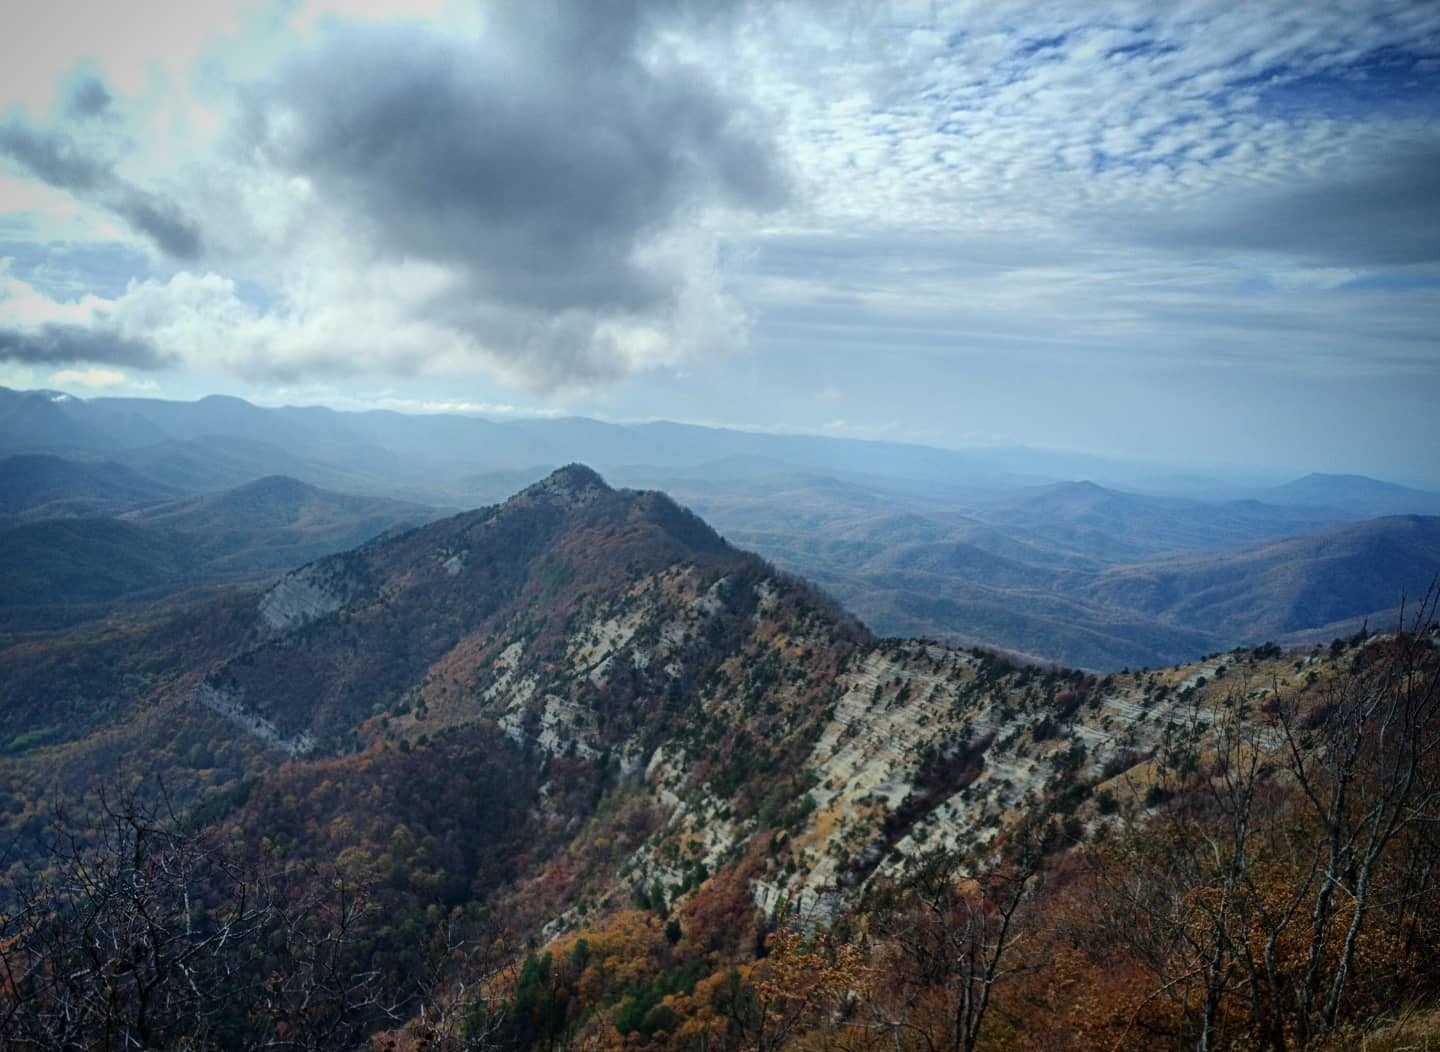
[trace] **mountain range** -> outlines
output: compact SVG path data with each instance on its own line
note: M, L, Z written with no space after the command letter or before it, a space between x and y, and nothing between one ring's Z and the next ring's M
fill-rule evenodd
M350 549L389 531L430 521L440 513L436 509L384 497L337 495L282 476L262 478L228 490L186 496L113 463L73 463L50 456L0 458L0 475L24 482L6 493L12 520L21 523L0 531L0 639L71 626L223 582L270 577L326 554Z
M772 487L679 483L670 490L716 525L727 537L822 585L878 633L889 635L920 635L972 645L995 645L1018 655L1099 669L1170 664L1244 644L1349 635L1363 624L1393 625L1402 601L1422 598L1440 573L1440 518L1402 515L1352 523L1334 509L1273 505L1251 500L1209 503L1115 491L1085 481L1031 488L965 506L900 498L803 476Z
M1282 504L1347 505L1351 517L1440 511L1440 494L1369 480L1356 487L1357 477L1311 475L1294 501L1273 489L1279 478L1234 469L1224 478L1185 475L1159 464L1013 446L954 450L894 442L756 432L664 422L621 424L582 418L548 417L495 421L472 415L402 413L384 410L346 412L320 407L260 407L234 397L214 395L192 402L137 398L79 398L61 391L0 389L0 450L111 458L132 465L149 464L152 478L167 459L217 451L231 468L244 467L252 478L284 473L322 487L362 492L408 484L429 503L469 504L460 488L465 478L520 470L533 482L558 465L581 459L618 480L631 468L653 475L646 483L668 488L669 476L738 480L802 471L918 494L981 495L1082 478L1095 479L1107 487L1169 495L1249 497ZM242 481L217 470L207 488L220 488Z
M74 621L56 610L68 583L95 578L72 597L91 604L161 595L245 574L277 573L406 523L420 524L447 508L487 506L546 476L550 464L585 458L621 485L663 489L705 517L725 537L824 587L881 635L922 635L1095 669L1166 665L1245 643L1301 641L1392 621L1403 599L1422 595L1440 569L1429 525L1406 520L1440 511L1438 494L1356 476L1311 475L1280 486L1190 479L1190 491L1212 493L1205 499L1177 494L1173 477L1141 489L1155 468L1083 457L1018 450L951 451L887 443L739 432L666 423L622 425L579 419L489 421L473 417L259 407L235 398L213 397L190 403L145 399L78 399L61 393L0 391L0 451L7 449L0 525L36 527L10 537L10 565L17 567L1 617L13 628ZM118 520L52 533L41 521L78 516ZM1110 484L1058 474L1090 470ZM300 484L326 492L303 497Z
M249 580L0 648L0 816L11 851L0 885L21 925L0 946L9 967L26 951L53 956L55 983L27 977L9 1028L92 974L62 937L72 916L109 924L145 873L142 927L147 988L168 992L149 1009L152 1027L193 1027L195 996L241 1047L261 1047L323 1023L323 1047L485 1040L518 1052L570 1040L681 1051L707 1026L705 1043L746 1048L746 1027L795 1017L815 1029L837 1024L830 1002L766 1002L769 981L805 983L851 959L833 983L918 1026L932 1017L895 999L916 960L901 953L926 915L923 874L942 872L942 888L980 889L945 908L1015 911L1041 960L1063 959L1073 989L1100 989L1119 965L1098 950L1066 950L1086 899L1110 886L1087 876L1088 842L1136 852L1185 782L1190 747L1235 704L1316 730L1359 669L1385 669L1393 642L1355 638L1296 652L1271 645L1230 650L1193 665L1106 674L1015 664L991 651L876 637L817 588L728 543L710 525L661 492L613 489L593 470L572 464L495 505L383 535L266 581ZM110 841L83 839L126 879L98 908L75 881L32 882L35 864L65 868L67 855L46 854L55 801L125 832L179 814L150 855L119 842L138 867L104 854ZM147 506L145 530L182 529L242 514L281 530L333 504L295 482L269 482L251 491ZM1433 521L1415 517L1323 534L1310 560L1361 558L1399 531L1412 539L1389 567L1433 542ZM1005 1024L1038 1048L1051 1024L1023 967L1006 980ZM1371 920L1386 937L1409 928L1425 900L1386 898ZM1107 1046L1129 1048L1125 998L1089 1022ZM1151 572L1152 588L1168 602L1185 596L1181 573L1206 574L1205 562ZM787 941L786 916L837 941L818 958ZM115 786L164 785L148 812L142 795L115 812ZM1190 1033L1182 1007L1146 1017L1151 1032ZM1378 965L1354 978L1356 1004L1385 995ZM183 951L195 964L178 987L160 963ZM229 921L234 902L266 904L248 927ZM1430 951L1385 941L1397 969ZM1179 810L1168 838L1195 827L1197 811ZM130 1012L135 989L124 985L105 1005ZM1263 547L1243 576L1268 579ZM184 895L156 880L184 872ZM298 1018L284 988L314 1007ZM1223 574L1211 587L1242 603ZM1147 972L1129 976L1143 998ZM312 970L318 946L330 971Z

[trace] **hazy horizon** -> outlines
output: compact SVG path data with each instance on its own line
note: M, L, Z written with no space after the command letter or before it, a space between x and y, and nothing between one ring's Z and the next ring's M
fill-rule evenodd
M434 416L467 418L492 423L591 421L623 428L669 423L708 431L802 439L843 440L894 447L978 455L981 459L1019 457L1016 474L1025 475L1027 459L1032 472L1060 482L1099 482L1106 487L1158 493L1205 489L1208 483L1219 487L1217 493L1272 487L1310 475L1368 478L1440 493L1440 476L1410 477L1382 474L1370 475L1328 470L1325 464L1273 465L1167 461L1152 457L1020 444L948 445L881 437L874 438L783 428L747 428L730 424L657 417L621 419L556 412L524 416L486 413L471 409L401 409L343 404L267 402L219 392L183 399L169 399L150 391L131 393L76 393L52 388L18 390L20 394L47 393L87 402L139 399L143 401L194 404L213 398L237 398L261 409L301 410L324 409L343 414L390 413L414 417ZM738 455L698 462L693 466L717 465ZM790 470L801 472L821 470L793 463ZM558 467L560 463L527 465L535 468ZM785 466L784 460L776 460L777 469ZM631 467L644 467L639 459Z
M1172 6L903 3L835 9L814 3L397 3L363 0L118 7L73 1L10 10L0 80L0 385L182 399L229 393L259 404L465 412L501 420L562 415L890 440L953 449L1027 446L1206 472L1353 473L1435 487L1440 374L1440 7L1395 1L1331 7L1190 0Z

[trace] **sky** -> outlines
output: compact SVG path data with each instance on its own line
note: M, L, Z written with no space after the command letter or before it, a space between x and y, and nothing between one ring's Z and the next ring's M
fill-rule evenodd
M266 404L652 419L963 446L1030 445L1201 466L1255 465L1440 482L1440 2L1176 0L1172 3L589 0L203 2L11 0L0 11L0 385L178 398L230 392Z

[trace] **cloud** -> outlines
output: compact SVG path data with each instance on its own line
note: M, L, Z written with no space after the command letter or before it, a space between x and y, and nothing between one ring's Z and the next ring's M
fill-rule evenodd
M199 228L175 203L155 194L120 183L106 202L106 206L135 230L146 236L167 255L177 260L192 261L202 256L203 248Z
M44 132L29 128L15 119L0 127L0 150L42 181L55 188L84 193L102 191L114 178L110 167L85 153L70 137L58 132Z
M88 294L109 297L121 295L129 283L151 274L151 263L144 251L118 241L89 241L43 242L9 240L0 242L0 257L8 261L8 266L0 263L0 295L10 290L5 279L9 273L30 287L33 295L42 295L56 301L75 301Z
M0 126L0 152L47 185L70 193L115 215L137 232L151 240L165 254L179 260L190 261L200 257L202 249L199 227L172 202L138 187L116 173L112 164L88 152L62 131L32 129L15 118Z
M94 388L109 388L129 383L129 377L122 371L100 367L90 367L85 369L65 369L57 371L51 375L51 383L67 385L76 385Z
M1136 227L1150 243L1265 253L1324 266L1425 264L1440 262L1440 141L1369 157L1363 167L1297 178L1287 185L1222 196L1202 213L1168 220L1162 217Z
M457 36L412 23L338 25L250 93L245 145L273 172L304 181L316 211L347 232L364 264L416 261L442 269L450 280L416 308L417 316L449 330L504 372L539 389L591 384L690 353L716 329L728 340L740 336L715 277L716 238L706 218L718 209L745 213L773 209L786 201L787 181L762 122L740 101L723 93L706 72L656 51L656 32L687 14L670 5L576 3L498 6L478 36Z
M0 360L25 363L54 364L85 362L102 362L149 369L162 367L170 363L169 357L143 338L126 336L111 329L86 324L64 323L47 323L31 329L0 327Z
M193 264L177 273L161 259L68 253L45 239L113 236L88 210L27 203L37 225L14 274L52 302L4 304L20 329L83 324L272 389L349 390L357 377L396 377L397 398L525 403L489 381L633 416L814 412L808 393L822 386L850 393L813 419L1062 437L1109 420L1152 420L1170 441L1215 441L1216 427L1189 440L1153 406L1184 404L1195 378L1272 402L1294 376L1338 392L1367 382L1394 395L1436 389L1440 5L1371 0L1359 5L1177 0L1174 4L693 2L543 0L446 8L430 21L374 21L372 0L274 5L250 19L195 8L189 57L213 28L230 36L191 69L146 33L124 64L86 43L49 111L55 130L0 120L0 154ZM70 106L87 71L116 99L86 120Z
M101 80L94 76L87 75L80 78L71 89L66 105L66 115L76 119L87 119L99 116L106 112L112 101L111 95Z
M463 414L525 418L560 418L569 415L564 408L519 406L510 403L480 402L464 399L424 399L389 396L379 396L364 403L364 408L379 408L408 413L435 414Z
M760 41L762 59L775 69L762 100L787 113L781 142L807 174L819 230L862 233L880 217L890 226L942 234L957 246L1006 234L1019 246L1136 241L1134 226L1150 217L1190 232L1218 222L1241 236L1253 217L1274 214L1266 241L1282 264L1342 260L1353 228L1374 221L1353 259L1372 263L1386 237L1397 240L1390 259L1424 254L1411 224L1430 203L1415 193L1423 164L1406 163L1440 144L1433 115L1440 104L1440 84L1418 73L1418 63L1440 54L1440 7L1389 0L1324 7L1183 0L1157 11L1125 4L936 4L912 7L908 20L896 11L805 26ZM1334 205L1357 217L1325 230L1326 214L1306 216L1305 209ZM1195 245L1188 239L1170 246L1178 256ZM1410 196L1380 205L1396 187ZM1297 233L1282 237L1282 221Z

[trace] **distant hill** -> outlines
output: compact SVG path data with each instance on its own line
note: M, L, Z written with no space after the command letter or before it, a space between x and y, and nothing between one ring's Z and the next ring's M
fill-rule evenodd
M108 518L91 519L60 519L27 524L0 532L0 605L44 606L112 600L123 595L165 589L194 578L202 562L193 539Z
M1242 501L1211 505L1119 493L1084 484L1046 488L1002 506L981 507L971 516L925 511L880 516L859 512L831 517L769 501L716 499L700 503L706 514L731 540L823 585L876 632L885 635L924 635L1097 669L1164 665L1245 644L1352 629L1368 616L1377 626L1393 619L1402 591L1416 599L1440 569L1436 518L1399 517L1305 529L1311 511L1320 523L1334 522L1333 510L1282 508Z
M323 488L345 492L367 491L389 487L382 472L374 469L391 464L393 456L385 453L352 451L359 466L349 467L325 460L312 459L268 440L230 435L209 435L181 440L168 440L152 445L117 452L113 458L147 475L187 492L206 492L226 489L272 475L286 475Z
M1296 505L1337 508L1354 518L1369 518L1399 514L1440 514L1440 493L1430 492L1358 475L1314 473L1267 491L1263 496L1266 501Z
M408 515L417 521L433 517L433 508L384 498L333 493L280 474L259 479L224 491L184 497L128 514L127 519L151 525L191 531L243 528L257 530L329 528L333 523L375 517L389 518L391 525Z
M1006 496L979 509L975 514L993 524L1025 530L1029 535L1110 560L1138 559L1164 552L1228 547L1274 537L1303 534L1345 520L1349 515L1330 507L1282 506L1253 500L1206 502L1115 491L1087 481L1041 487Z
M41 519L107 516L178 496L181 492L174 487L145 476L126 466L112 461L96 462L71 461L56 456L33 454L0 458L0 527Z
M544 478L554 470L554 466L538 466L530 468L477 473L459 478L449 489L449 494L455 498L455 502L470 507L499 503L528 486Z
M583 418L488 419L460 414L406 414L387 411L345 412L322 407L261 407L234 397L210 396L191 402L138 398L77 398L61 392L0 390L0 451L86 452L108 456L168 443L187 443L216 438L277 446L302 463L342 473L346 478L322 479L295 465L273 463L261 474L284 472L315 483L354 491L365 478L408 487L421 481L436 488L469 476L583 459L627 479L631 468L656 473L720 470L724 475L811 471L840 478L961 487L1011 488L1073 477L1075 472L1122 475L1132 469L1122 462L1037 450L1013 449L953 450L914 444L811 435L761 433L668 422L621 424Z
M265 573L288 569L324 555L353 548L395 527L417 525L435 518L438 513L431 507L388 499L328 492L286 476L270 476L219 493L195 495L123 515L126 522L182 533L194 539L212 572Z
M1380 515L1440 513L1440 496L1357 476L1314 475L1265 491L1232 480L1174 479L1162 467L1019 449L956 450L816 436L757 433L665 422L622 424L576 418L489 420L467 415L343 412L321 407L265 407L218 395L192 402L128 398L77 399L59 391L0 391L0 447L122 465L172 491L214 494L282 475L332 494L370 494L409 505L315 504L296 492L245 491L220 504L198 502L160 511L114 504L97 477L91 494L43 513L128 515L126 522L202 536L197 554L208 574L239 575L274 572L356 544L401 522L422 522L431 507L471 507L498 502L559 464L584 459L624 485L663 490L700 514L729 540L824 585L881 634L921 635L991 646L1092 668L1164 664L1240 642L1232 633L1290 621L1266 608L1250 621L1205 622L1205 602L1169 615L1131 599L1146 594L1125 571L1194 553L1230 553ZM1250 494L1250 499L1200 500L1140 492L1143 478L1168 480L1168 492ZM1345 601L1342 622L1373 612ZM1256 590L1250 601L1265 605L1270 594Z
M1166 624L1143 612L1105 607L1081 597L1070 597L1050 588L1008 589L968 583L964 578L937 574L850 578L826 586L869 627L885 626L887 636L907 632L960 645L990 647L1026 660L1040 662L1079 658L1086 667L1102 670L1162 666L1176 654L1193 658L1225 648L1226 638L1185 624Z
M1272 542L1238 551L1189 555L1108 571L1086 588L1090 597L1108 605L1143 612L1171 625L1202 626L1222 639L1253 641L1283 637L1320 626L1369 617L1373 627L1395 627L1386 623L1405 597L1413 605L1440 576L1440 517L1398 516L1337 527L1308 536Z
M429 521L440 513L429 507L386 499L331 493L285 477L268 477L224 492L173 499L109 518L65 519L30 523L0 532L0 606L52 608L69 604L90 604L141 597L160 597L179 589L221 581L277 574L331 553L352 549L388 531Z
M164 440L168 436L164 428L124 407L113 408L57 391L43 390L19 391L0 387L0 449L23 451L98 450L109 452L141 446Z

